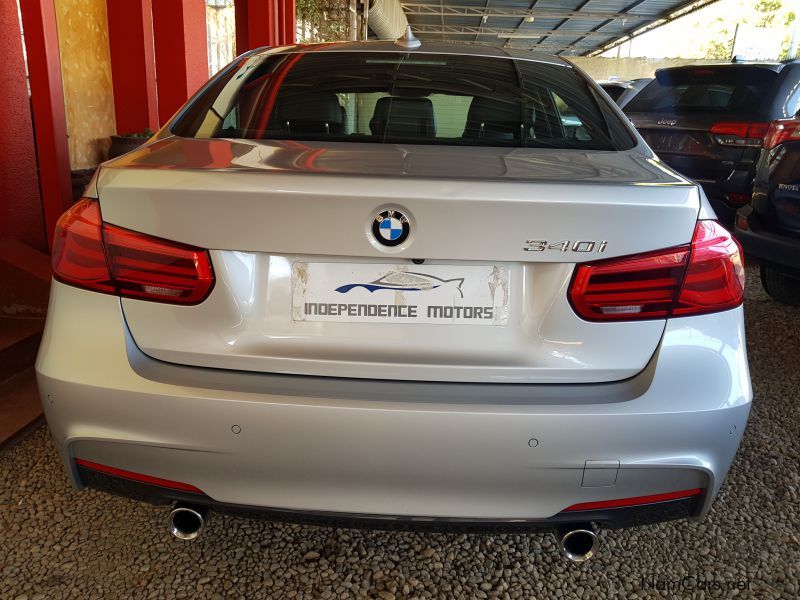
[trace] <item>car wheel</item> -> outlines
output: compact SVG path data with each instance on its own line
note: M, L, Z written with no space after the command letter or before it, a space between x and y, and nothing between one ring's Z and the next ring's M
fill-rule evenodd
M762 285L765 290L771 297L779 302L792 306L800 306L800 274L794 276L770 266L765 265L761 265L760 270L760 274Z

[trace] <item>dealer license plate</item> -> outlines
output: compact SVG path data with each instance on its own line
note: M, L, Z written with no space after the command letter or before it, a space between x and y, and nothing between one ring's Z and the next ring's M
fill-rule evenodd
M509 267L501 264L475 265L421 265L321 263L294 262L292 277L293 301L293 317L294 321L388 323L418 323L500 326L507 324L509 305Z

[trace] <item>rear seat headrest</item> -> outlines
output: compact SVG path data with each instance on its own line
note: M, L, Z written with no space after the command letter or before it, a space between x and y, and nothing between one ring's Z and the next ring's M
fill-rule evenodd
M287 124L290 131L310 133L339 133L343 131L345 119L345 112L340 104L337 96L332 92L313 92L300 95L294 95L279 96L276 108L271 119L271 128L280 129L287 129Z
M495 139L505 139L509 140L518 139L524 122L519 101L512 102L486 97L474 97L470 105L463 137L475 138L484 137Z
M429 98L391 97L383 97L378 100L370 123L370 129L373 135L393 137L406 137L429 138L435 137L436 129L433 105Z

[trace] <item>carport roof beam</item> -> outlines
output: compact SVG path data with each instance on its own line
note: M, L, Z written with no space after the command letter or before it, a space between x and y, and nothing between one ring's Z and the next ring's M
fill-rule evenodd
M460 35L491 35L503 38L519 38L524 37L529 39L540 38L546 36L556 36L567 35L571 37L596 36L610 37L615 34L604 32L595 32L581 33L577 35L573 32L565 30L530 30L511 28L478 27L460 26L435 25L420 25L413 27L414 34L437 34Z
M421 4L401 2L402 7L408 16L432 16L457 17L461 16L487 18L523 18L531 16L543 19L562 19L566 18L590 20L631 19L647 19L648 15L638 15L627 13L568 11L541 9L507 9L491 7L492 8L464 6L453 6L441 4Z
M626 35L609 43L602 47L587 54L590 56L596 56L614 48L626 42L647 32L662 26L684 16L688 15L714 3L718 0L697 0L678 9L661 19L652 20Z
M584 0L471 0L396 0L403 9L414 32L422 40L463 40L465 36L472 36L474 42L484 42L493 36L492 46L511 47L511 40L515 40L514 49L545 50L553 54L595 55L610 49L628 40L713 3L718 0Z

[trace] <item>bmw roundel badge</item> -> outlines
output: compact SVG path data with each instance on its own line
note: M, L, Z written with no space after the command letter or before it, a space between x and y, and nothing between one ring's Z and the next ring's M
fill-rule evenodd
M386 210L377 215L372 224L372 232L375 238L380 244L391 247L400 245L408 238L410 231L410 226L408 217L399 211L395 210Z

